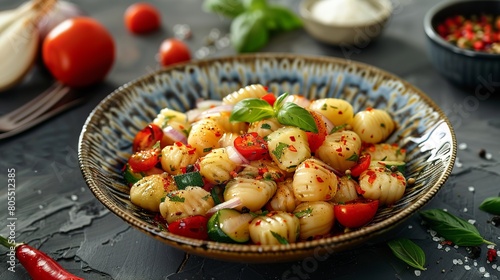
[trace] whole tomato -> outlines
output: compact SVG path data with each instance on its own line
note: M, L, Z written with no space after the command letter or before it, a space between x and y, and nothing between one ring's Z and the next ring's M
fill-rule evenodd
M166 66L177 63L188 61L191 59L191 53L189 48L183 41L172 38L164 40L160 46L159 53L159 58L161 66Z
M124 16L125 25L130 32L137 34L142 34L151 32L156 30L160 28L161 22L161 18L160 13L157 8L150 4L141 2L133 4L126 9Z
M57 80L66 85L72 87L82 87L91 85L99 82L103 80L110 70L114 62L115 56L115 46L113 38L106 28L100 23L94 19L89 17L75 17L62 22L50 31L43 42L42 49L43 62L51 73Z

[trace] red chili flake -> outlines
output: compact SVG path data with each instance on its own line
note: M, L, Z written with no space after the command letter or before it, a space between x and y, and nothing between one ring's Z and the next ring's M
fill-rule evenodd
M365 193L365 190L362 189L359 184L356 184L355 186L357 194L362 195Z
M497 253L496 249L490 248L492 249L488 249L487 254L487 258L489 262L493 262L495 261L497 257Z
M338 112L339 115L342 115L343 113L340 109Z
M325 196L326 201L327 200L330 200L331 199L331 195L329 194Z
M263 176L259 175L255 177L255 180L262 180L263 178ZM235 175L234 177L236 177Z
M297 149L292 145L291 144L288 148L289 150L293 152L297 152Z
M443 245L445 245L452 246L453 244L454 243L448 240L445 240L440 243Z
M259 226L261 222L261 220L258 220L255 224L255 226Z
M365 129L362 129L361 134L364 134Z
M294 136L291 136L289 137L292 142L295 142L296 140Z
M369 176L368 182L371 184L373 184L377 177L377 174L372 170L368 170L366 174Z
M320 177L316 177L316 178L319 183L323 183L325 181Z
M305 168L309 168L311 166L306 162L305 161L304 166Z
M230 174L233 178L236 178L238 175L238 173L234 171L231 171Z
M268 169L265 167L261 168L259 168L258 171L259 175L263 175L264 173L268 172Z
M179 129L184 130L185 128L183 125L179 125Z
M215 136L217 137L221 137L221 132L220 131L216 131Z
M184 145L182 142L176 141L178 142L173 143L177 146L180 147Z
M368 107L367 106L366 111L371 111L374 109L372 107Z
M184 175L186 172L186 167L181 167L181 171Z
M338 153L342 152L342 147L340 147L336 149L336 152L340 152Z

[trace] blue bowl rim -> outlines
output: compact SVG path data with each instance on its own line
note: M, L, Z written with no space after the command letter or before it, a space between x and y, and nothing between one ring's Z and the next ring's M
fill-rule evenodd
M466 56L472 58L496 59L500 59L500 54L496 54L481 52L474 51L461 48L452 44L448 42L439 35L435 30L432 25L432 21L436 14L449 8L458 5L466 3L475 4L478 2L484 2L495 3L500 4L500 1L496 0L460 0L456 1L448 1L442 2L438 4L433 7L425 14L424 19L424 30L428 38L442 47L451 51L457 54Z

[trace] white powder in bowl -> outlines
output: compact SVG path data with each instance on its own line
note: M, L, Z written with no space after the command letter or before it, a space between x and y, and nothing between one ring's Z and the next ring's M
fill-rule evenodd
M315 3L311 8L311 12L312 16L322 23L326 24L349 25L356 25L376 20L380 17L381 9L373 4L370 0L323 0Z

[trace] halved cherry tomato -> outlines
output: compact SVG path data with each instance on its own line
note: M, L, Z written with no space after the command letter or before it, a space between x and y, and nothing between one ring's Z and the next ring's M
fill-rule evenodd
M135 153L129 158L128 163L131 169L135 172L140 172L147 171L155 167L159 163L160 159L161 150L158 148L152 148L154 149L142 150Z
M171 233L186 237L204 240L208 240L208 231L207 226L208 218L204 216L200 215L195 215L197 216L192 216L181 219L168 224L168 229Z
M357 164L350 169L351 173L351 176L357 177L370 166L371 160L371 155L369 154L365 154L361 156L360 156L358 160Z
M309 111L313 117L317 127L318 131L318 133L310 132L306 132L310 149L313 153L321 146L325 139L328 134L327 128L325 123L319 113L313 111Z
M258 160L263 158L268 155L268 149L267 142L260 136L255 132L251 132L238 136L234 141L234 146L236 149L242 156L251 161L254 160Z
M146 3L135 3L128 7L125 12L124 17L125 24L128 30L133 33L138 34L142 34L151 32L159 29L161 24L161 17L160 13L157 8L150 4Z
M153 124L150 124L144 128L137 133L134 138L132 148L134 153L140 151L147 150L153 147L157 142L162 140L163 136L163 132L161 128L157 125Z
M64 84L71 87L83 87L95 84L103 80L113 65L115 56L115 47L113 38L106 28L99 22L92 18L88 17L75 17L64 21L51 30L44 40L42 50L43 62L52 75L59 81Z
M261 99L267 102L268 102L272 107L277 99L276 96L272 93L268 93L261 97Z
M191 53L189 48L183 41L172 38L164 40L160 46L159 53L159 58L161 66L166 66L177 63L188 61L191 59Z
M349 228L358 228L365 225L372 220L378 210L379 202L378 200L366 200L357 200L343 204L334 205L334 216L337 221L343 226Z

